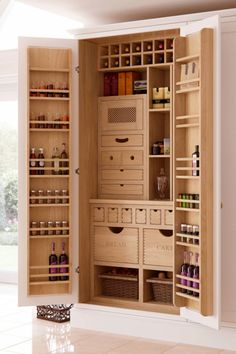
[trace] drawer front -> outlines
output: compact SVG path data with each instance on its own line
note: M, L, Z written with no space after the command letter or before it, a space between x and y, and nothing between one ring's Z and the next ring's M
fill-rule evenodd
M103 151L101 154L101 164L104 166L120 166L122 163L122 152L118 151Z
M141 150L132 150L130 151L123 151L122 154L122 162L123 166L142 166L143 164L143 151Z
M167 225L173 225L173 212L174 211L165 209L163 210L164 214L164 224Z
M173 232L167 230L144 229L143 239L144 241L144 257L143 262L145 265L166 266L173 266L173 236L164 236Z
M161 225L161 209L150 209L150 224L155 225Z
M118 223L118 208L108 208L108 222Z
M143 170L138 170L120 169L114 169L106 170L108 169L103 169L101 172L101 179L104 180L138 180L143 180Z
M120 135L103 135L101 139L101 146L104 147L121 147L121 148L125 146L143 146L143 135L126 135L122 134Z
M105 211L104 207L94 207L93 210L93 221L96 222L104 222L105 220Z
M121 208L121 222L124 223L132 223L132 208Z
M106 195L111 195L119 197L121 195L134 195L141 196L143 193L143 185L139 185L123 184L101 184L101 194Z
M144 103L143 97L136 97L131 99L123 98L125 99L117 99L117 100L113 98L99 101L99 120L101 127L101 131L117 131L138 130L143 129Z
M100 226L94 228L94 260L97 261L115 262L128 263L132 263L137 264L139 260L138 257L139 242L138 239L138 228L107 227L98 227Z
M135 222L138 224L146 224L147 222L147 213L146 209L136 209L135 212Z

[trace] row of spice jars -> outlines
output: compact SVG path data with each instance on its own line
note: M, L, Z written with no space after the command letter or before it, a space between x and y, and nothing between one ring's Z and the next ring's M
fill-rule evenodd
M31 84L31 89L36 89L53 90L68 90L68 83L65 81L55 81L55 82L48 80L46 81L42 80L40 81L33 81Z
M67 235L69 234L69 230L68 229L69 225L68 221L38 221L32 221L30 226L31 226L30 236L36 236L41 235L39 236L50 235ZM58 228L54 230L53 229L53 228Z
M61 190L56 189L56 190L47 189L46 191L41 189L37 190L31 189L30 192L30 203L33 204L67 204L69 199L68 190L65 189Z
M186 237L184 236L181 237L181 241L183 242L190 243L198 245L199 243L199 239L194 239L190 237L187 236L194 236L199 237L199 227L198 225L194 225L182 223L180 227L181 234L186 234Z
M181 199L180 206L183 208L199 209L199 194L191 194L183 193L178 195L178 199ZM196 200L197 202L197 203L195 202Z
M58 113L54 114L39 112L41 113L36 113L32 112L30 115L30 128L34 128L45 129L43 128L50 129L68 129L68 124L65 122L69 122L69 118L68 114Z

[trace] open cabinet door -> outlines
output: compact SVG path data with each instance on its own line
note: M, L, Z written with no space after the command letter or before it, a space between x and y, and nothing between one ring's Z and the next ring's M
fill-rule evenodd
M79 178L75 171L78 167L78 76L75 69L78 65L78 41L61 39L20 38L19 43L19 189L19 275L18 283L19 305L65 304L78 302L78 274L74 271L78 265L78 192ZM49 258L54 245L57 258L52 256L49 265ZM68 259L64 256L59 258L64 247ZM62 151L65 143L65 152Z
M190 23L181 29L181 36L175 41L174 88L175 111L174 116L174 142L175 146L174 175L175 223L174 227L175 257L175 269L174 294L175 304L181 308L181 315L190 321L197 322L215 328L219 328L220 304L220 232L221 228L220 195L220 115L220 101L221 97L220 88L220 25L218 15L195 23ZM186 273L186 268L182 268L183 263L188 265L189 261L184 262L184 256L193 256L199 255L199 281L196 276L190 276L191 272ZM190 224L198 226L199 234L185 235L180 224ZM199 148L200 155L195 161L192 156L197 144ZM196 258L192 257L192 264ZM194 74L193 66L196 70Z

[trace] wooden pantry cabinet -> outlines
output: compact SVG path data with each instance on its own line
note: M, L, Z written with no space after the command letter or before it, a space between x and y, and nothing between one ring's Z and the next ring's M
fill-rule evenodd
M52 46L51 40L23 39L20 49L22 55L20 117L21 126L20 139L21 164L20 171L20 204L25 206L20 211L20 252L26 255L20 261L20 303L30 304L79 302L154 311L177 315L183 306L205 316L213 315L212 303L213 261L212 232L213 130L213 30L200 23L194 31L188 26L189 34L181 35L182 29L174 29L86 39L76 41L56 40ZM107 72L117 76L121 73L135 72L140 80L146 80L146 92L121 95L104 96L104 79ZM63 240L70 261L64 266L56 265L56 281L50 281L48 258L54 241L58 255ZM184 259L184 252L199 253L199 280L180 273ZM65 198L45 195L33 198L29 193L33 190L67 190ZM157 189L157 179L163 169L168 183L163 201ZM182 223L198 225L199 236L181 234ZM169 101L153 100L153 91L160 88L168 88ZM66 143L68 157L64 159L53 156L53 147ZM32 167L30 153L31 147L44 148L44 158L32 159L37 167ZM58 226L33 227L31 222L67 221L66 227ZM170 144L164 152L162 146L157 155L152 147L157 143L162 145L165 138ZM193 161L192 155L195 145L199 145L200 157ZM186 68L195 68L194 76L186 76ZM60 280L61 275L66 276L66 280Z

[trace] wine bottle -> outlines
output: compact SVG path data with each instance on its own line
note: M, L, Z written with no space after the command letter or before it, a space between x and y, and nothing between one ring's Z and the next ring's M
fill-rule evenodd
M39 152L38 159L40 159L39 164L38 162L38 166L44 168L45 166L44 156L44 152L43 148L39 148ZM39 170L38 173L40 175L44 175L44 170L42 169L43 170Z
M187 271L187 277L192 278L193 278L194 265L192 264L192 260L193 252L189 252L189 263ZM193 285L192 281L191 280L187 280L187 286L191 288ZM192 295L193 293L191 290L187 290L187 293L188 295Z
M68 155L66 151L66 145L64 142L62 145L62 151L60 157L62 159L68 159ZM67 166L68 168L68 164L67 161L61 161L60 163L60 167L66 168ZM62 170L62 174L68 174L68 170Z
M69 259L67 254L65 252L65 242L62 242L62 252L60 256L59 257L59 263L60 265L64 265L68 264ZM60 269L60 273L68 273L68 268L66 267L60 267L62 268L58 268ZM61 275L60 278L60 280L64 281L69 279L69 276L67 275Z
M60 164L59 166L60 153L58 148L56 147L53 148L52 159L53 159L52 166L53 168L52 173L55 175L59 175L60 173L60 168L59 170Z
M192 176L199 176L199 170L196 168L199 168L199 155L200 157L199 149L199 145L196 145L195 148L195 150L192 155L192 168L193 168L192 172Z
M199 263L198 265L199 254L197 253L195 253L195 266L193 272L193 277L194 279L198 279L199 281ZM192 285L194 289L199 289L199 283L197 282L193 282ZM198 297L199 297L199 293L193 291L193 296Z
M31 160L36 159L35 148L33 148L35 147L31 148L30 157ZM36 167L36 161L30 161L30 167L32 168ZM37 174L37 170L31 170L30 173L31 175L35 175Z
M187 276L187 272L189 264L188 263L188 254L185 250L184 255L184 262L181 266L181 275L183 276ZM185 279L181 279L181 285L187 286L187 280ZM180 290L184 293L186 293L186 289L181 288L183 289Z
M56 254L55 253L55 242L52 242L52 252L49 257L49 264L50 266L55 265L59 264L58 263L58 258ZM57 268L49 268L49 272L50 274L54 274L57 273ZM49 276L49 281L56 281L57 279L57 277L55 276Z

